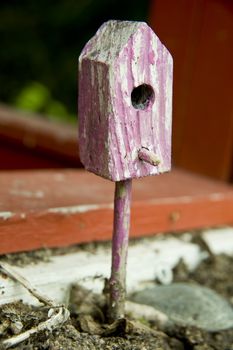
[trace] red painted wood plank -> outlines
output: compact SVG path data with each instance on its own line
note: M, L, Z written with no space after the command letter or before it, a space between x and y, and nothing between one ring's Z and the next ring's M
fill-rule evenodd
M79 159L77 126L74 126L51 121L44 117L22 111L21 112L7 106L0 104L0 169L52 168L65 167L82 167Z
M215 1L207 0L175 0L158 0L151 1L150 14L150 24L172 55L175 63L174 76L173 137L173 162L178 166L194 172L227 181L233 181L233 113L232 87L233 73L232 67L233 55L233 2L228 0Z
M110 239L112 232L114 183L108 181L82 170L45 170L41 171L24 171L10 172L4 171L0 173L0 253L28 250L44 247L51 247L62 246L77 243ZM170 173L158 176L135 180L133 186L132 220L131 227L131 237L150 235L160 232L177 231L224 224L233 224L233 187L225 184L178 170L174 170Z

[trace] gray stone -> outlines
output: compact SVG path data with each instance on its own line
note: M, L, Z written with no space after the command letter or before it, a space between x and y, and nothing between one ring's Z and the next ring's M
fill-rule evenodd
M233 308L225 299L209 288L199 286L186 283L174 283L170 285L157 286L134 293L130 298L134 302L151 306L160 311L168 316L170 322L180 325L188 325L193 326L210 331L217 331L227 329L233 327Z

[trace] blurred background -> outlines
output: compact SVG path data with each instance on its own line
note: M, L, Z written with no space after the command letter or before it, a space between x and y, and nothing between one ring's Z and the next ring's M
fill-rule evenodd
M135 20L146 21L153 29L174 57L173 159L174 165L193 172L228 182L233 182L233 21L233 2L229 0L133 0L60 0L54 1L20 0L0 0L0 36L1 40L0 61L0 169L14 169L72 167L79 167L77 140L77 71L78 57L83 46L103 22L110 19Z

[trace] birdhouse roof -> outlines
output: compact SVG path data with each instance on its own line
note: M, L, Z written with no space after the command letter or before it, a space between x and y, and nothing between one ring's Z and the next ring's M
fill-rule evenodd
M85 58L105 63L110 64L119 56L119 54L133 35L137 33L140 28L151 30L148 25L144 22L137 22L125 21L111 20L104 23L99 29L94 37L89 40L85 46L79 59L80 61Z

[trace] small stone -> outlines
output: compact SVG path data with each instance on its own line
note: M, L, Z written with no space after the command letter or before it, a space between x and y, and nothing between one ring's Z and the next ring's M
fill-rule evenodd
M150 305L151 306L167 315L169 320L171 323L183 326L193 326L210 331L217 331L227 329L233 327L233 310L231 305L223 298L211 289L186 283L176 283L166 286L155 286L152 288L137 292L130 299L140 304Z

